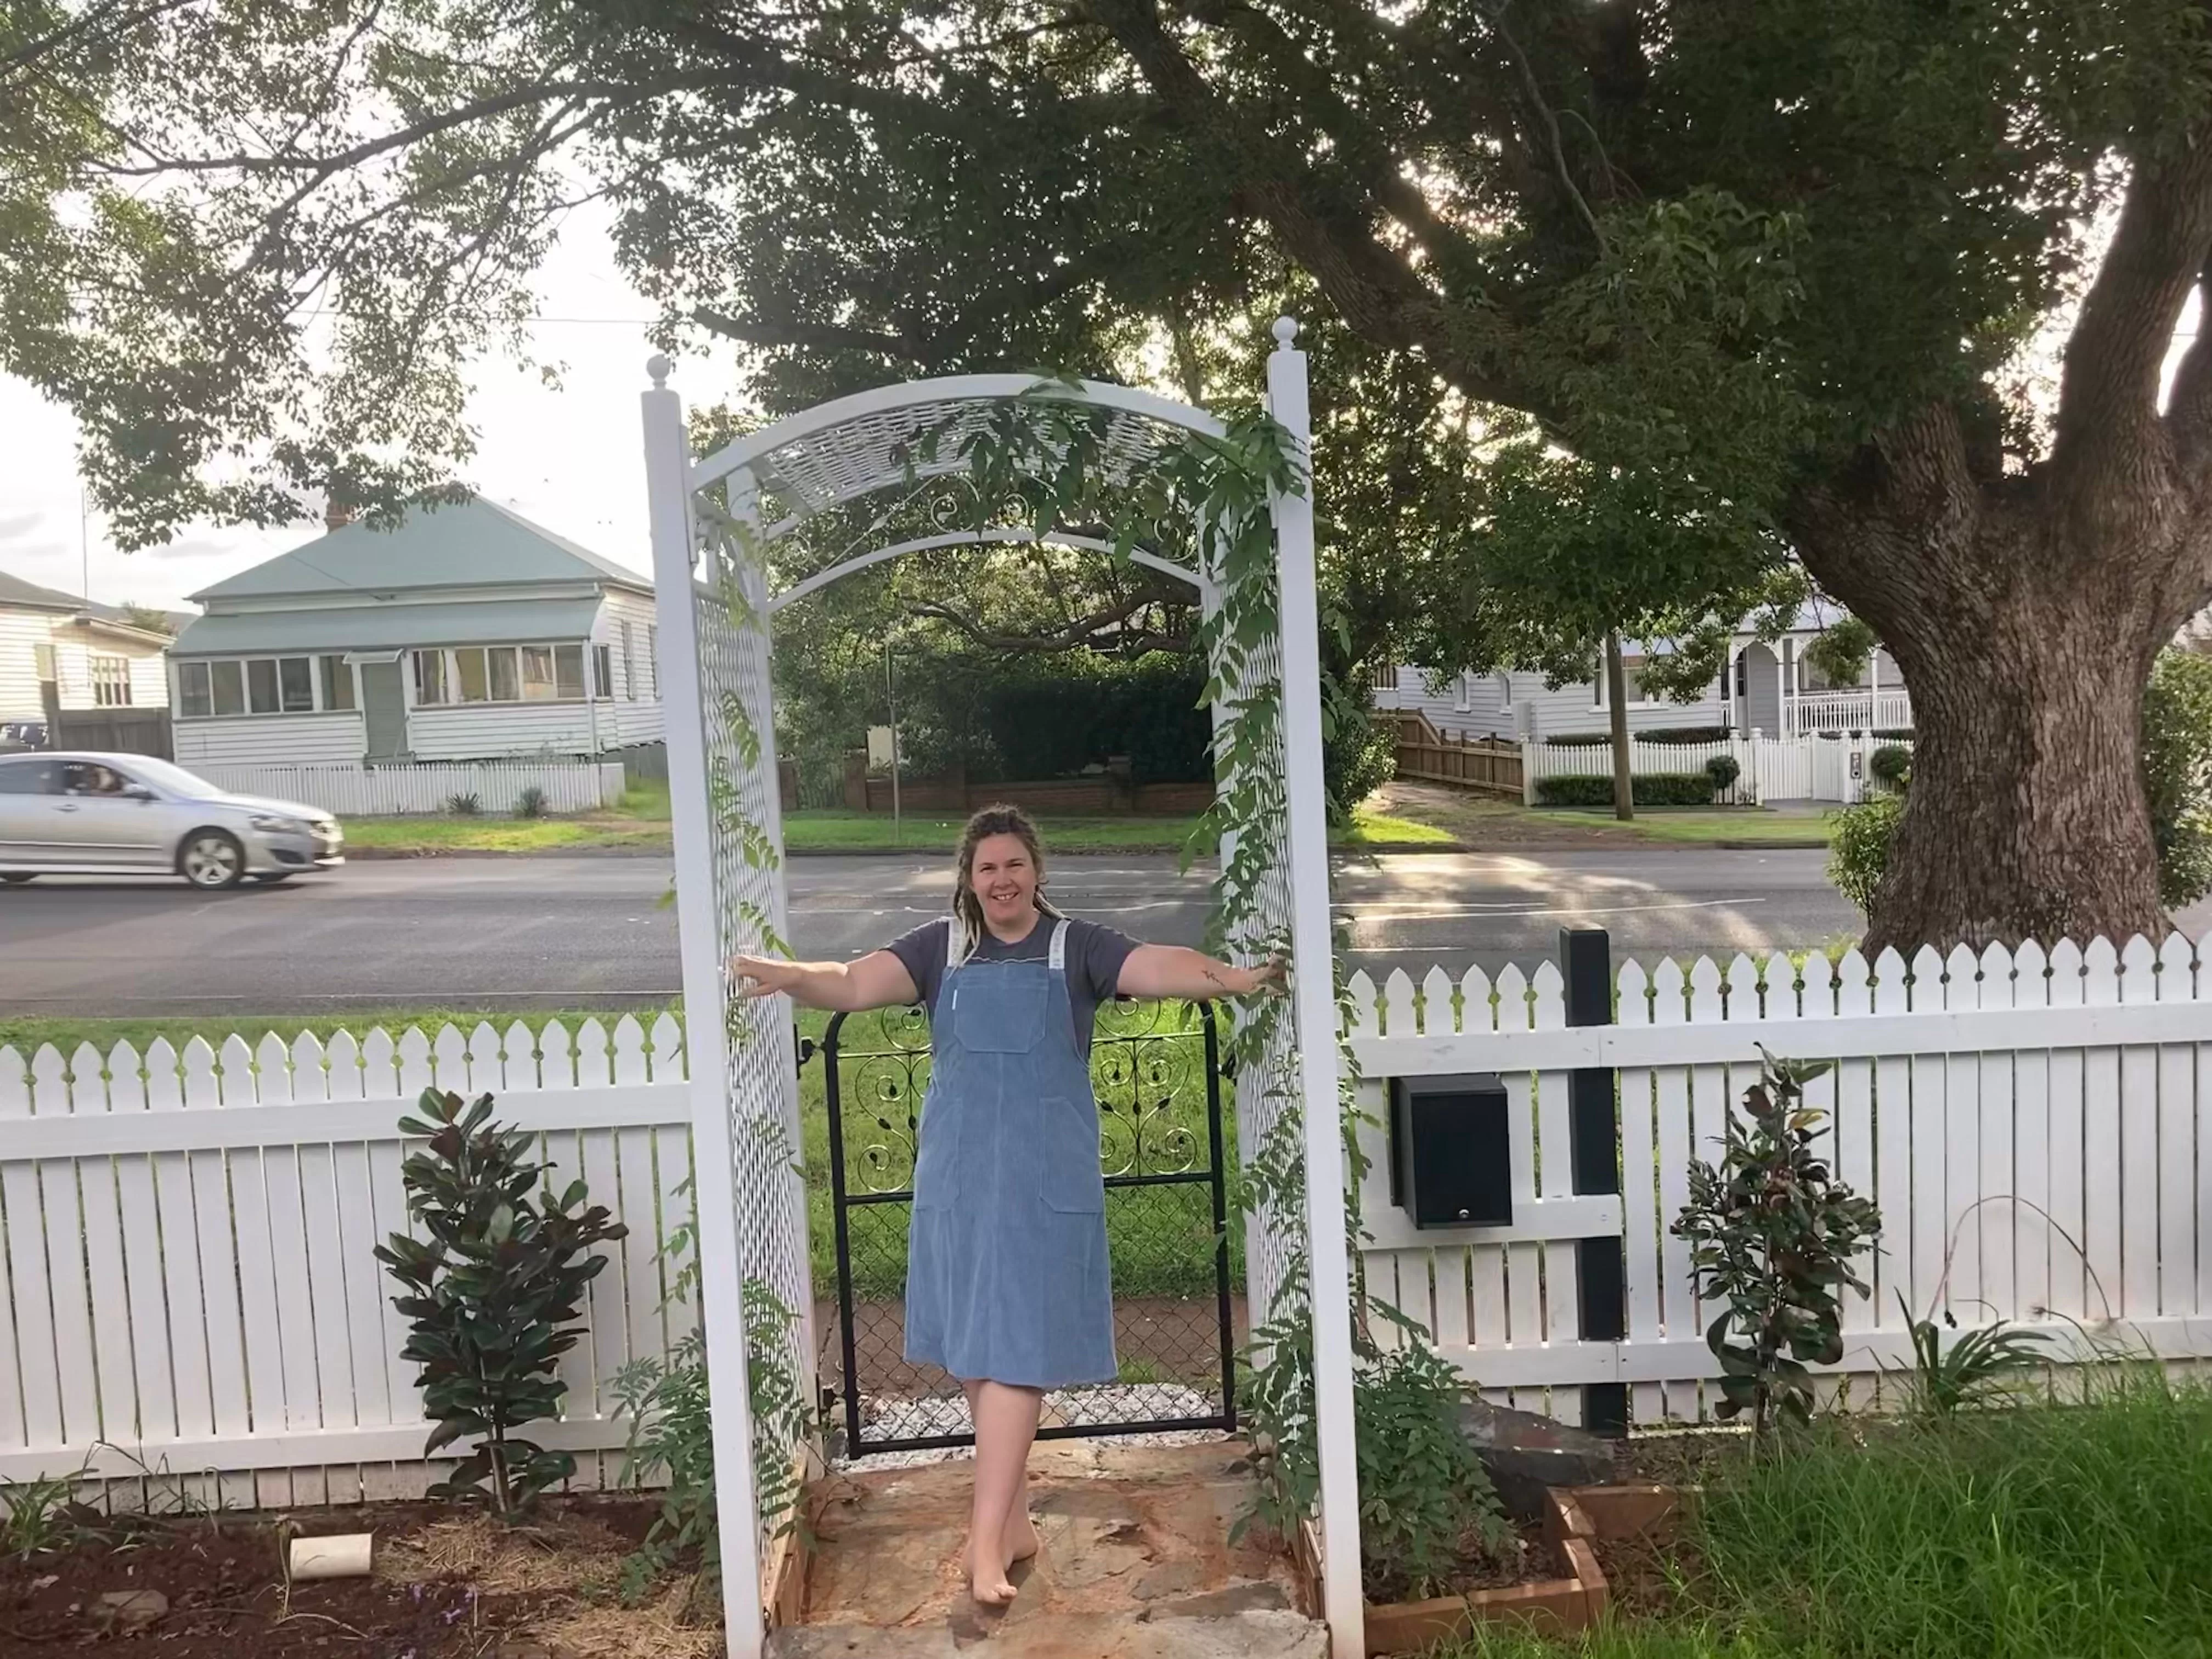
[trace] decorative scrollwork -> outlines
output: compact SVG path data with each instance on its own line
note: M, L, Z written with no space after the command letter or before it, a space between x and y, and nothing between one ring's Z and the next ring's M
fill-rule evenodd
M1206 1154L1200 1138L1206 1125L1208 1091L1202 1042L1197 1033L1108 1037L1102 1032L1092 1049L1092 1079L1099 1110L1102 1164L1108 1176L1187 1174L1204 1167Z

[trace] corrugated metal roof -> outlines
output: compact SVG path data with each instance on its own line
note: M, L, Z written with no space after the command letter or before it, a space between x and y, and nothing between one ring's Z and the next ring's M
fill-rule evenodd
M170 648L175 655L263 652L360 650L493 643L578 641L588 638L602 601L599 598L348 606L202 617L188 624Z
M477 497L465 503L412 509L397 529L376 530L362 522L346 526L191 595L194 599L344 592L401 592L404 590L559 581L612 580L635 590L650 592L650 580L492 502Z

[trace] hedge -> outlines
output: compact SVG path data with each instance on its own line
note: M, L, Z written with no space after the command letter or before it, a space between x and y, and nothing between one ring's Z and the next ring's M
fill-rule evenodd
M1702 744L1725 741L1729 734L1726 726L1712 726L1656 728L1632 731L1632 742L1668 744ZM1560 747L1599 746L1611 743L1610 732L1571 732L1544 737L1541 742Z
M1715 780L1705 773L1659 773L1638 775L1632 781L1632 799L1635 805L1656 806L1711 805L1715 797ZM1613 780L1609 776L1560 776L1539 779L1536 783L1536 805L1546 807L1607 807L1613 804Z

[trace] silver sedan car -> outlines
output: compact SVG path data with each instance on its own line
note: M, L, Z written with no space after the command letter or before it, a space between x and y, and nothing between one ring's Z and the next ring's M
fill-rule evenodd
M173 874L203 890L230 888L248 877L273 883L305 870L343 865L343 832L329 813L303 804L232 794L167 761L131 754L49 753L0 755L0 883L20 884L40 874Z

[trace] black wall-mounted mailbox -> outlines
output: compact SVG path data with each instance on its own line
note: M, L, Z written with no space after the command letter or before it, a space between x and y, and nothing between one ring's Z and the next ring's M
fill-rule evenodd
M1506 1090L1496 1073L1391 1079L1389 1129L1390 1188L1393 1203L1406 1211L1417 1227L1504 1226L1512 1223L1511 1176Z

